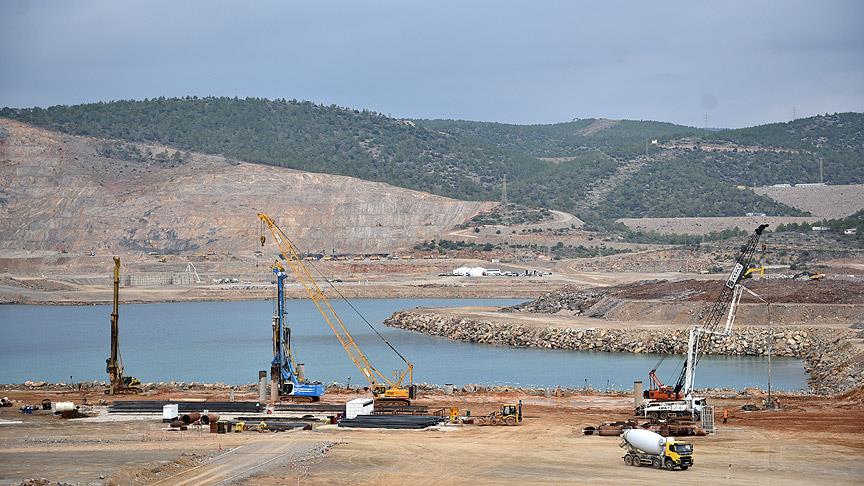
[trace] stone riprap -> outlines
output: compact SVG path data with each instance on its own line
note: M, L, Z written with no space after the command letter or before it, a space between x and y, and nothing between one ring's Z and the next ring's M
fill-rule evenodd
M631 328L596 328L530 327L514 323L441 315L434 312L403 311L395 313L384 321L384 325L452 339L488 344L557 349L616 352L682 354L686 352L689 331L687 327ZM814 392L824 394L841 392L862 384L864 380L864 364L855 359L861 351L851 342L858 334L852 330L805 327L738 327L727 337L713 336L705 351L709 354L728 355L768 355L770 342L772 355L802 358L809 375L809 382Z

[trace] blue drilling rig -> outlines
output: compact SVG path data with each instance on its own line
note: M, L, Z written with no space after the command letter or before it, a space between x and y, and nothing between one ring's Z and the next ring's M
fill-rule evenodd
M273 267L273 271L276 277L277 292L275 310L272 322L273 334L273 359L271 363L271 380L277 382L280 399L293 401L312 402L318 401L325 393L325 386L319 382L310 382L305 380L303 365L296 362L291 343L291 330L286 324L284 298L284 281L286 277L283 267L277 260Z

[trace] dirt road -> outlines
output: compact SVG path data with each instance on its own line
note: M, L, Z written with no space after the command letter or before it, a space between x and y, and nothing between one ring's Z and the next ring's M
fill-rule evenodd
M252 475L264 472L275 465L296 465L299 461L308 460L323 453L330 447L330 443L297 441L282 436L281 440L265 440L249 443L217 456L202 464L173 476L151 483L153 485L178 486L198 486L228 484L234 481L239 482Z

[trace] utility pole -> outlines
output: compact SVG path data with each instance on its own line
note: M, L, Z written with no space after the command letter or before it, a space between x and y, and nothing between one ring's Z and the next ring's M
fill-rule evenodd
M506 172L503 176L502 193L502 203L505 207L507 204L507 185Z
M820 183L824 183L823 172L823 158L820 154L819 159L819 174L820 178L819 181Z

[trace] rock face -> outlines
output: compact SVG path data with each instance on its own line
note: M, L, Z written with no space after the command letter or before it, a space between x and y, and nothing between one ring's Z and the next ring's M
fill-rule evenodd
M116 252L202 253L206 251L253 251L259 248L257 211L269 213L304 251L388 252L413 246L417 241L431 239L496 204L490 202L460 201L362 180L234 161L221 157L187 153L171 162L121 160L104 156L98 149L105 141L50 132L1 118L0 125L6 135L0 146L0 250L87 252L106 248ZM127 144L154 153L174 153L174 149L138 144Z
M689 330L685 328L588 328L528 327L518 324L445 316L432 312L396 312L384 321L385 325L458 340L489 344L530 347L615 352L682 354L686 352ZM852 359L860 353L850 341L855 335L853 331L799 327L738 327L727 337L714 336L705 352L710 354L731 355L767 355L770 341L772 355L802 358L810 375L810 385L814 392L827 394L841 392L861 384L864 379L864 363Z

